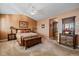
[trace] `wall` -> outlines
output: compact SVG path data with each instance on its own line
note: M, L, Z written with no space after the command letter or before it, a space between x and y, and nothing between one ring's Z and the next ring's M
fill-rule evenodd
M0 39L6 39L7 38L7 34L10 33L10 26L14 26L15 28L19 28L19 21L25 21L29 23L28 27L33 30L36 28L37 22L34 20L26 16L22 15L10 14L0 14L0 19L1 25L0 28L1 26L0 31L1 36L0 34Z
M37 23L37 32L46 37L49 37L49 20L47 19L43 19L45 20L38 20ZM41 28L41 24L45 24L45 28Z

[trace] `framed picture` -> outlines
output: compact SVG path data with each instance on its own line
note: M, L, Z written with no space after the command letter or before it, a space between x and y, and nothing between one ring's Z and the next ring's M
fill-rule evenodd
M19 28L28 28L28 22L24 21L19 21Z
M45 28L45 24L41 24L41 28Z

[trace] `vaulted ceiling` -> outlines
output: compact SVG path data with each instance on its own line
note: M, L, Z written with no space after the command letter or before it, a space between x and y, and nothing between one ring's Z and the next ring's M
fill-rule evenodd
M0 14L22 14L30 17L36 20L42 19L46 18L50 16L54 16L62 13L68 11L78 8L79 8L79 4L77 3L0 3Z

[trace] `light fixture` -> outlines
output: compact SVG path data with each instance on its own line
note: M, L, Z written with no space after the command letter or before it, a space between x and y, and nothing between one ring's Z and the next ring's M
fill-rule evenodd
M31 13L29 14L33 15L37 14L38 11L37 8L32 5L30 9L30 10Z
M32 10L31 15L35 15L37 12L38 11L33 11Z

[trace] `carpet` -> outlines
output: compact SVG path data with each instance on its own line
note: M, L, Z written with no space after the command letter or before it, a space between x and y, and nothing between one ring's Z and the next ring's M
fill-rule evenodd
M76 50L70 48L70 49L62 46L57 43L56 43L52 40L48 40L42 43L36 45L32 47L25 49L25 47L19 45L16 40L11 40L13 41L0 42L0 56L78 56L79 54L79 50L78 49Z

